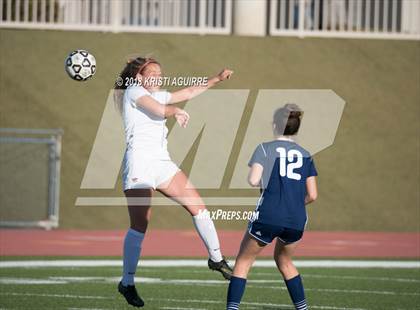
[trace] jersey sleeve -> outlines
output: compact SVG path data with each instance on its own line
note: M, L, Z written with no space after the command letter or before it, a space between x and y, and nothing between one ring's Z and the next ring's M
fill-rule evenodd
M151 95L149 91L148 91L144 88L140 86L135 86L137 87L131 87L127 89L129 100L130 98L130 103L134 106L132 107L136 107L136 101L137 99L146 95Z
M163 103L165 104L169 104L170 100L171 100L172 94L170 92L166 91L164 91L162 96L163 98Z
M263 145L261 144L259 144L254 151L248 163L248 166L251 167L254 163L258 163L264 166L264 164L266 157L266 152Z
M165 105L170 103L171 97L171 93L167 91L158 91L153 93L152 96L155 99L160 103Z
M309 166L308 177L315 176L317 176L318 175L315 165L314 161L312 157L309 157Z

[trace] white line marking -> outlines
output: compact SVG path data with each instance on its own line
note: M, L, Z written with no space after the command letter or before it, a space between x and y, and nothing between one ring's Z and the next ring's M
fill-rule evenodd
M208 309L200 308L189 308L181 307L183 308L177 307L160 307L160 309L173 310L206 310Z
M67 308L67 310L110 310L112 309L97 308Z
M25 293L6 293L0 292L0 295L18 296L45 297L69 298L80 299L114 299L114 297L97 296L79 295L71 295L67 294L63 295L57 294L47 294ZM196 303L219 304L224 304L226 301L212 300L197 300L187 299L189 300L181 299L168 299L150 298L147 300L154 301L161 301L185 303ZM260 303L253 302L242 302L243 305L258 306L263 306L278 307L294 309L291 305L287 304ZM316 309L341 310L366 310L361 308L349 308L343 307L325 306L311 305L311 308Z
M420 283L420 279L406 278L399 278L379 277L371 277L351 276L347 276L341 275L343 276L324 275L304 274L303 278L304 277L315 278L329 278L336 279L357 280L369 280L369 281L373 280L391 282L402 282L407 283L411 282L416 283Z
M27 284L31 285L44 284L59 284L78 283L82 282L87 283L117 283L120 281L120 277L50 277L46 279L16 278L6 277L8 278L0 278L0 284ZM186 279L173 279L151 278L140 277L136 278L136 282L143 285L148 284L170 285L203 286L214 286L227 285L228 282L224 280L208 280ZM369 290L352 290L330 289L327 288L323 289L307 288L304 289L308 291L349 294L363 294L386 295L420 296L420 293L387 291ZM250 279L248 282L248 288L268 289L281 290L286 290L286 288L280 280L254 280ZM277 286L266 286L263 284L272 284L274 283L279 285Z
M375 260L370 261L364 260L297 260L293 263L298 267L323 268L420 268L420 261L403 261L383 260L379 261ZM20 261L0 261L0 268L43 267L118 267L122 266L122 260L22 260ZM157 260L151 259L140 260L139 267L207 267L207 261L204 259L187 259L173 260L159 259ZM275 268L275 261L267 260L260 260L255 262L254 266L257 267Z
M295 307L289 304L278 304L268 303L248 302L241 302L241 305L258 306L264 306L275 307L293 309ZM351 308L341 307L327 306L311 305L311 308L316 309L340 310L364 310L366 309L358 308ZM190 303L197 303L220 304L225 304L225 301L207 300L196 300L188 299L189 304ZM186 301L187 300L179 299L167 299L149 298L149 300L161 301L176 302L185 303Z
M244 302L241 304L247 305L264 306L273 307L277 307L295 309L295 307L290 305L284 304L263 303L249 302ZM310 308L315 309L319 309L338 310L366 310L362 308L351 308L343 307L327 306L323 306L311 305Z
M73 282L81 282L96 283L100 282L101 283L105 282L108 283L115 283L120 281L122 277L76 277L56 276L52 276L47 279L62 281L64 281L68 283ZM144 279L143 278L140 278L140 279ZM145 279L147 279L148 278L144 278Z
M406 278L400 278L378 277L370 277L338 275L334 276L335 275L325 275L309 274L305 273L301 275L305 278L325 278L353 280L366 280L373 281L377 280L378 281L395 282L420 283L420 279ZM273 272L272 271L266 272L255 272L251 271L251 276L269 276L273 277L277 279L279 277L279 273ZM190 270L186 273L191 274L208 274L208 270ZM141 273L156 273L157 271L153 269L142 269ZM171 273L180 273L184 274L187 272L184 270L171 270Z
M411 282L416 283L420 283L420 279L406 278L401 278L379 277L358 276L338 275L323 275L303 273L301 277L308 278L324 278L328 279L329 278L333 279L356 280L381 281L392 282L400 282L409 283ZM269 276L273 277L278 278L279 273L267 272L252 272L251 275L254 276ZM191 270L187 273L206 273L206 271ZM155 270L143 269L143 272L156 272ZM180 272L184 273L186 272L181 270L177 271L175 270L171 273Z
M223 196L221 197L203 197L199 199L201 204L203 200L206 206L221 206L219 205L228 206L255 206L256 200L254 197L229 197ZM76 206L121 206L127 206L127 201L125 197L110 197L96 196L94 197L77 197L75 203ZM152 204L162 206L177 206L178 204L172 200L168 198L164 197L152 197ZM135 198L130 202L140 205L146 204L150 205L150 202L144 198ZM184 198L182 197L178 197L178 199ZM191 201L191 197L184 197L189 198Z
M98 296L80 295L60 294L47 294L27 293L16 293L10 292L6 293L0 292L0 295L18 296L43 297L47 297L66 298L87 299L98 299L102 300L107 299L116 299L113 297Z
M327 292L334 293L342 293L346 294L350 293L359 294L365 294L392 295L420 296L420 293L409 293L403 292L385 291L363 290L351 290L329 289L314 289L305 287L305 291ZM253 285L247 285L247 287L256 288L266 289L283 290L287 290L287 288L282 286L269 286L257 285L259 286Z
M32 285L39 285L58 284L66 284L69 282L61 280L36 279L22 278L2 278L4 277L0 278L0 284L6 284L25 285L25 284Z

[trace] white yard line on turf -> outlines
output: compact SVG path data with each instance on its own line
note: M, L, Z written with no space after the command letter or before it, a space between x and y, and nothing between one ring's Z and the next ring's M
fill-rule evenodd
M56 294L47 294L25 293L6 293L0 292L0 295L7 296L20 296L43 297L71 298L78 299L114 299L114 297L96 296L79 295L75 295L63 294L64 295ZM153 298L149 298L148 301L158 301L173 302L185 304L197 303L210 304L225 304L225 301L213 300L197 300L187 299L189 300L181 299L167 299ZM242 302L243 305L256 306L282 307L283 308L293 309L292 305L286 304L260 303L254 302ZM341 307L329 306L311 305L311 308L315 309L338 310L366 310L362 308L353 308ZM180 309L185 309L184 307Z
M87 283L118 283L121 277L49 277L45 279L20 278L0 277L0 284L17 284L21 285L52 284ZM139 277L135 280L143 285L149 284L168 285L201 286L217 286L227 284L226 280L208 280L186 279L168 279ZM420 293L371 290L347 290L323 288L324 289L306 287L305 290L325 293L352 294L392 295L411 296L419 296ZM254 280L250 279L248 282L248 288L281 290L286 290L281 280ZM272 283L279 284L276 286L263 285L266 284L274 284Z
M410 282L416 283L420 283L420 279L406 278L399 278L379 277L372 277L352 276L345 276L321 275L305 274L304 277L315 278L330 278L335 279L356 280L367 280L371 281L373 280L391 282L397 282L412 283Z
M4 284L25 285L38 285L59 284L66 284L70 282L63 280L38 279L32 278L16 278L4 277L0 277L0 284Z
M67 310L111 310L113 309L97 308L67 308Z
M351 293L356 294L371 294L376 295L374 294L381 295L396 295L401 296L399 295L408 296L420 296L420 293L412 293L402 292L388 291L366 290L352 290L330 289L318 289L306 288L305 286L305 291L325 292L334 293L340 293L347 294ZM286 287L280 286L275 286L251 285L247 285L247 287L254 288L280 290L287 290Z
M380 281L391 282L395 282L420 283L420 279L406 278L399 278L379 277L357 276L335 275L337 276L331 275L321 275L304 273L306 274L302 275L306 278L329 278L333 279L356 280ZM251 275L254 276L270 276L276 279L279 277L279 273L274 273L271 271L266 272L252 272ZM189 270L188 273L191 274L208 274L208 270ZM142 269L142 273L156 273L156 270L152 269ZM185 274L185 270L181 269L182 270L175 270L171 270L172 274L176 273L180 273Z
M420 268L420 261L370 260L296 260L294 262L297 267L330 268ZM38 260L0 261L0 268L42 267L117 267L122 266L122 260L70 260ZM151 259L140 260L139 267L207 267L207 260L203 259L170 259L159 259L157 260ZM256 267L275 267L274 261L270 260L257 260L254 265Z
M108 299L112 300L116 298L112 297L98 296L80 295L60 294L48 294L28 293L17 293L9 292L5 293L0 291L0 295L9 296L18 296L39 297L47 297L66 298L87 299L97 299L104 300Z
M241 305L256 306L277 307L281 308L294 309L293 305L287 304L277 304L269 303L249 302L241 302ZM362 308L351 308L343 307L327 306L311 305L311 308L315 309L338 310L366 310ZM225 304L225 301L207 300L198 300L188 299L188 303L196 303L219 304ZM181 299L167 299L155 298L151 298L148 300L161 301L176 302L185 303L185 300Z
M160 307L160 309L171 310L208 310L204 308L189 308L181 307L183 308L177 307Z
M118 283L121 279L121 277L77 277L53 276L46 278L38 278L0 277L0 284L37 285L58 284L81 283ZM210 280L188 279L166 279L150 277L136 277L136 282L144 284L166 284L189 285L221 285L228 283L226 280ZM278 280L251 280L247 283L258 283L265 284L282 283Z
M416 283L420 283L420 279L406 278L401 278L379 277L359 276L337 275L321 275L304 273L306 274L302 275L306 278L324 278L351 280L359 280L378 281L393 282ZM267 276L278 277L278 274L271 272L252 272L252 276ZM202 273L206 273L206 271L189 271L189 273L199 272ZM143 271L150 272L155 272L152 270L148 270L144 269Z

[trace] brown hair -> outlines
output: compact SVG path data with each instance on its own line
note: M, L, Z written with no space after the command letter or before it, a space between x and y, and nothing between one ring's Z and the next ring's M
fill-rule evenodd
M154 63L160 65L158 61L152 58L140 57L136 57L136 58L128 60L126 65L117 78L114 84L114 100L117 106L119 111L122 112L122 102L125 89L129 86L134 83L137 75L139 73L141 74L144 69L145 69L148 64Z
M304 112L295 104L289 103L284 106L279 108L275 111L273 117L273 122L275 125L277 134L282 135L294 135L298 132L301 122L301 118Z

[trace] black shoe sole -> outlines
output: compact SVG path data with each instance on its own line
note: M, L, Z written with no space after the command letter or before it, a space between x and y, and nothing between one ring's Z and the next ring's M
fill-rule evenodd
M138 307L139 308L144 307L144 303L142 300L142 304L134 304L131 302L130 301L125 295L125 293L121 287L122 287L122 285L120 282L118 286L118 291L125 299L128 304L134 307Z
M230 280L232 276L232 272L234 271L230 270L230 273L227 272L222 270L221 268L214 267L210 265L210 260L208 263L208 266L210 270L220 272L222 275L226 280Z

